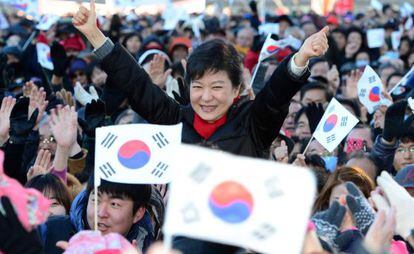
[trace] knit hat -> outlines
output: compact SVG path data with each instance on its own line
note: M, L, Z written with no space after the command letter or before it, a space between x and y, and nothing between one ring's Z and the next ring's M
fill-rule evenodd
M191 40L189 38L185 37L176 37L178 38L174 38L171 43L168 50L168 53L171 55L176 47L181 46L183 46L187 48L188 50L192 45Z
M20 48L16 46L7 46L3 48L3 53L5 54L9 54L15 56L15 57L20 58L22 54L22 52Z
M79 35L75 35L66 39L61 42L66 51L70 49L76 51L82 51L86 49L86 46L84 42L80 36Z
M76 58L78 59L73 60L71 64L70 63L69 73L72 74L76 72L77 71L86 71L87 67L87 65L86 61L80 58Z

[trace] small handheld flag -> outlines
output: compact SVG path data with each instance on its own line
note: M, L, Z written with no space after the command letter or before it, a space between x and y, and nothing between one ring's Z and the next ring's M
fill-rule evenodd
M330 152L332 152L353 128L359 121L354 115L353 115L334 98L333 98L329 104L316 129L313 136L316 140Z
M44 14L41 18L39 22L36 27L37 29L45 31L49 30L59 19L60 17L56 15L48 14Z
M170 182L172 175L172 167L170 162L173 157L175 146L181 143L181 124L171 126L142 124L133 124L129 125L122 125L102 127L96 130L96 137L95 172L98 183L102 179L113 182L125 183L156 184L164 184Z
M363 74L358 82L358 97L360 101L367 109L370 114L373 113L376 108L382 104L389 105L392 103L382 95L384 88L381 80L377 73L368 65L367 65L364 70Z
M272 34L268 34L268 35L263 45L259 58L259 62L260 62L266 59L275 54L280 50L290 46L296 49L300 48L301 44L300 40L297 39L291 36L287 38L280 40L276 40L272 38Z
M178 235L249 248L262 253L295 253L300 252L315 192L315 178L308 169L268 161L237 156L204 148L186 145L181 145L177 155L192 154L185 157L185 164L178 158L176 162L180 165L180 173L171 185L164 231L167 240L174 235ZM292 188L290 182L294 179L301 188ZM277 216L273 215L277 210Z
M53 63L51 57L50 47L47 44L43 43L37 43L36 45L38 61L40 65L44 68L51 70L55 69L54 68Z

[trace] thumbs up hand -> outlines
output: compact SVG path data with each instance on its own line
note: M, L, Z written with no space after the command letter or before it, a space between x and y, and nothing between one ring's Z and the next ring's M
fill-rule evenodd
M103 45L106 39L102 32L99 29L97 25L97 18L95 6L95 0L90 0L89 11L85 6L80 6L78 12L73 16L72 21L73 25L85 36L95 49Z
M323 29L307 38L303 44L295 58L295 64L298 66L305 66L308 61L309 60L314 57L319 57L325 54L329 47L328 43L327 34L329 31L329 27L327 26L323 28Z

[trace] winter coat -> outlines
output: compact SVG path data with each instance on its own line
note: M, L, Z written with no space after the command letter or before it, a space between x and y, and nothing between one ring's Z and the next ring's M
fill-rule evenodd
M270 79L254 101L246 100L240 100L231 106L228 111L226 123L217 129L215 133L206 140L198 134L193 125L195 112L190 105L182 106L174 100L169 97L160 88L153 84L146 72L138 65L133 57L120 44L115 44L110 53L103 57L102 68L108 75L109 82L106 84L113 84L127 97L131 108L150 123L164 125L183 124L182 135L182 143L199 144L210 147L214 147L234 154L255 157L268 158L268 150L272 142L277 136L287 114L291 98L293 97L310 75L309 70L298 79L293 76L288 69L289 57L281 63Z

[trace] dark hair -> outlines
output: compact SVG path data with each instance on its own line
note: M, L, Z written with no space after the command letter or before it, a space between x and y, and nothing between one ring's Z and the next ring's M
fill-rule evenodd
M329 177L325 185L316 200L314 204L314 212L322 211L329 207L329 200L333 189L337 186L344 183L348 182L352 182L359 188L366 198L370 197L370 192L374 189L375 185L368 175L361 169L350 167L344 167L336 169Z
M65 207L67 213L69 213L71 202L73 198L70 193L67 186L63 183L61 179L56 176L52 174L48 173L49 174L39 175L34 177L25 184L25 187L33 188L43 193L47 196L51 196L55 198L59 203ZM46 195L48 194L54 194L52 195Z
M343 98L336 98L340 104L341 103L342 105L346 105L352 108L352 109L355 113L356 117L359 118L361 117L361 111L358 105L358 103L355 99Z
M142 42L142 36L141 38L140 34L136 33L130 33L126 35L125 36L122 41L122 45L126 48L126 44L129 39L133 37L138 37L139 41Z
M180 76L184 78L185 72L183 65L182 66L181 62L177 62L172 65L172 76L174 77L177 76L175 75Z
M333 98L333 94L332 93L328 88L327 86L322 83L314 81L315 82L311 82L302 87L300 91L300 99L302 100L306 92L313 89L317 89L324 90L325 94L326 101L328 101L328 102Z
M334 33L340 33L344 35L345 38L346 36L346 31L344 29L340 28L335 28L337 29L332 30L331 34Z
M400 143L407 143L414 142L414 134L410 133L408 134L404 134L400 139Z
M319 57L311 59L309 65L309 69L312 69L314 65L318 64L316 63L327 62L329 66L329 62L326 58L322 57Z
M225 71L228 75L234 88L240 87L242 83L242 60L235 48L232 44L220 39L214 39L204 43L197 47L189 57L187 65L187 74L190 80L196 80L204 76L205 73L211 72L215 73L219 71Z
M117 183L101 180L101 184L98 188L98 192L109 194L113 194L122 196L128 198L132 199L133 203L133 215L137 212L140 207L146 207L150 200L151 196L152 189L151 185L145 184L131 184ZM93 173L88 182L86 190L88 198L94 188L94 178Z
M361 151L357 151L350 153L348 157L348 161L352 159L366 159L372 162L372 163L376 168L376 170L377 174L379 170L377 164L375 157L371 154L371 153L360 150Z
M317 181L317 185L318 193L321 192L321 191L325 184L328 178L329 174L330 173L326 170L326 166L325 162L321 156L317 154L313 154L309 155L305 155L305 162L312 170L315 174Z
M399 72L395 72L391 74L390 74L386 81L386 86L388 86L391 79L392 78L398 76L396 77L401 77L401 78L405 76L401 73Z

